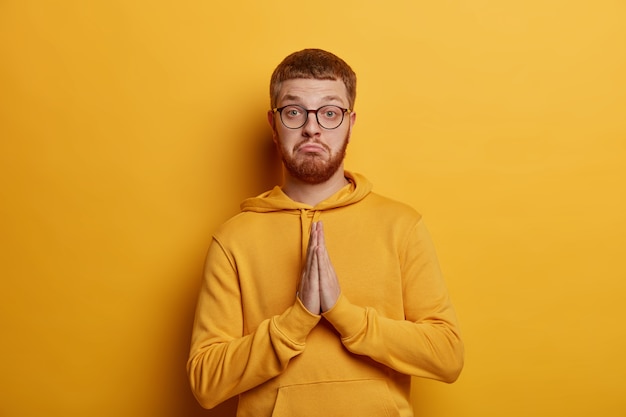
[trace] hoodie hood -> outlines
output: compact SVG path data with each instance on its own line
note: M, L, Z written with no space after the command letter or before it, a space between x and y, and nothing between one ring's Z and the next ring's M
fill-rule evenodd
M294 201L285 194L279 186L256 197L244 200L241 206L242 212L264 213L279 212L300 217L301 255L301 262L305 260L310 232L311 224L319 220L323 212L329 210L354 204L362 200L371 192L372 184L362 175L345 171L344 174L349 183L333 195L314 206Z
M344 174L350 183L333 195L327 199L314 206L294 201L285 194L279 186L258 196L244 200L241 205L242 212L254 212L261 213L281 211L293 212L293 214L300 214L301 210L322 211L347 206L358 202L367 196L372 190L372 184L361 174L345 171Z

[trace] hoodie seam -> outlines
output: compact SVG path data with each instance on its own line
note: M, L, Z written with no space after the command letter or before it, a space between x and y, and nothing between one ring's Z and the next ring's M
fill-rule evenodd
M237 271L237 268L234 259L230 253L231 252L227 251L224 245L217 236L213 235L213 239L227 259L229 263L229 264L234 271Z

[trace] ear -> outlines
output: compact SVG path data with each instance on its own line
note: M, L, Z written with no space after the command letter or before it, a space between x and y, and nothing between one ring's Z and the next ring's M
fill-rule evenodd
M276 123L275 114L272 110L268 110L267 115L267 119L270 126L272 130L273 141L276 142L277 140Z
M350 114L350 127L352 128L356 122L356 116L357 116L356 112L352 111Z
M354 111L350 113L349 118L349 132L347 140L350 141L352 130L356 122L356 114Z

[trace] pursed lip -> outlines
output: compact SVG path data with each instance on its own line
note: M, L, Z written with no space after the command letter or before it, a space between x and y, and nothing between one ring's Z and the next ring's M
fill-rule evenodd
M299 152L310 153L317 152L321 152L322 153L327 151L325 147L322 145L317 143L311 142L306 142L296 147L296 151Z

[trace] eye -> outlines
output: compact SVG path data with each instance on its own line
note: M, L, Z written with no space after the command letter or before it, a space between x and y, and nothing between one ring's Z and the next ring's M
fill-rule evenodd
M292 118L298 117L302 115L303 114L303 110L297 106L289 106L284 108L282 113L286 116Z
M330 120L335 119L339 117L341 113L341 109L339 107L333 106L327 106L322 108L320 112L322 117L328 120Z

